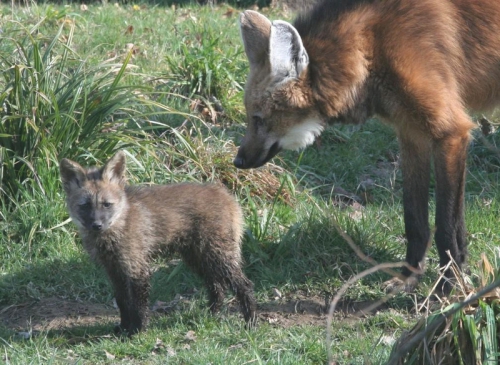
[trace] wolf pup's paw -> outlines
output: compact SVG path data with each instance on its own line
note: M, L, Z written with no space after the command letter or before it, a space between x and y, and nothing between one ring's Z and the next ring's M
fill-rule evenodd
M256 328L257 326L257 321L258 319L256 314L254 312L251 317L247 320L246 319L245 328L248 330L252 330Z
M136 334L142 330L136 326L131 325L126 327L125 326L121 324L117 324L114 328L114 333L119 336L125 336L130 337L135 334Z
M117 335L121 335L125 333L128 333L128 331L125 327L120 324L116 324L114 327L114 333Z

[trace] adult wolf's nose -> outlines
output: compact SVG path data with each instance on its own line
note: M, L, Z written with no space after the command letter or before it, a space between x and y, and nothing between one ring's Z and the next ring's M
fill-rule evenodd
M244 168L245 166L245 159L242 157L238 156L234 159L233 164L238 168Z

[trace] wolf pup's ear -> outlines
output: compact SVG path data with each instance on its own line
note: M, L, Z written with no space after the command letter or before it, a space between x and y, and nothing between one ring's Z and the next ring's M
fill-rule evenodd
M59 167L60 167L60 171L61 179L65 192L68 193L75 188L81 188L83 184L86 179L85 170L77 163L65 158L61 160Z
M270 37L269 55L270 55L271 72L275 77L284 79L291 78L298 78L307 67L309 63L309 57L303 45L302 40L297 30L288 22L278 20L272 22Z
M120 150L106 163L102 169L102 178L103 180L119 184L119 185L124 186L126 182L125 174L126 168L126 160L125 153Z
M240 21L240 30L244 45L245 51L250 63L250 67L254 68L262 64L268 60L269 43L271 28L271 21L256 11L246 10L245 12L241 13L239 21Z

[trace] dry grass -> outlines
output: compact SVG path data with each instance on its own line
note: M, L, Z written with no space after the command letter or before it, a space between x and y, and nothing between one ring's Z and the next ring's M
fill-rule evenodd
M498 364L498 342L496 318L500 311L500 280L493 280L498 277L497 272L483 253L479 266L483 269L478 279L480 283L474 288L472 284L472 278L454 268L457 285L455 293L448 298L429 298L419 307L426 313L415 326L401 336L393 348L393 352L388 364L436 364L451 365L462 364L467 365Z
M218 134L219 130L207 122L199 120L187 121L177 128L171 128L164 133L164 139L157 150L163 151L161 159L165 160L164 167L175 175L196 177L199 181L221 182L236 194L240 194L267 201L279 200L283 203L290 204L294 203L296 180L286 169L275 163L268 163L263 168L245 170L235 169L232 161L238 150L231 139L222 139ZM283 163L281 159L276 158L277 163Z

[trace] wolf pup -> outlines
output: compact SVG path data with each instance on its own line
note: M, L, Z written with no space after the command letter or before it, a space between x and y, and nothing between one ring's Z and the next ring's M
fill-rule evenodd
M250 70L245 91L245 101L248 127L234 162L238 168L254 168L263 165L283 149L299 149L311 144L330 122L361 123L374 115L394 127L400 144L404 194L403 201L407 247L406 260L410 267L420 268L430 237L428 205L431 165L433 159L436 184L435 238L442 268L450 262L449 253L458 266L464 263L467 251L466 230L464 219L464 192L466 168L466 157L470 131L475 125L468 114L468 110L479 111L492 108L500 103L500 0L320 0L309 10L298 16L293 24L279 20L271 21L257 12L246 10L240 17L241 32ZM445 279L444 293L451 288ZM409 276L412 270L406 268L402 274ZM452 277L451 269L446 271L446 277Z
M233 197L223 188L215 185L183 184L148 186L126 186L125 171L126 159L123 151L119 151L101 168L92 167L85 169L75 162L63 158L60 164L60 171L70 217L78 227L85 248L92 258L104 267L114 288L115 296L120 312L121 321L115 332L124 331L133 334L143 330L147 324L148 300L150 288L150 261L155 254L178 253L189 267L203 278L208 289L211 312L217 312L223 303L225 290L229 287L233 290L239 302L246 322L250 325L254 324L256 304L253 294L253 284L242 272L241 241L243 220L241 209Z

